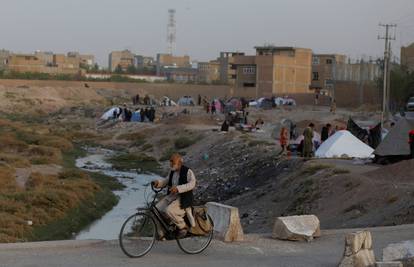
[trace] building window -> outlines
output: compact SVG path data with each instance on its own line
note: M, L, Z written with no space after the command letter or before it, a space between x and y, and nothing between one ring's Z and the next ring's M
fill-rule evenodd
M314 81L318 81L319 79L319 73L317 72L313 72L312 76L312 80Z
M329 79L326 79L325 82L325 88L333 88L333 80Z
M331 59L327 59L326 62L326 64L332 64L333 62L333 60Z
M319 57L314 56L312 59L312 64L315 65L319 65L320 64L320 60Z
M245 82L247 83L243 83L243 87L255 87L255 83L249 83Z
M247 67L243 67L243 74L255 74L256 72L256 68L251 66Z

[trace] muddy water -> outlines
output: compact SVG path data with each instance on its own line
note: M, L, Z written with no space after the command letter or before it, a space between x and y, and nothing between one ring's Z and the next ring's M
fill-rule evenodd
M80 158L76 161L76 166L79 168L95 172L100 172L109 176L115 177L127 187L121 191L113 191L119 197L119 201L117 205L100 219L96 221L79 233L76 237L77 240L94 239L114 240L118 238L119 231L125 219L134 213L137 207L141 207L145 206L146 200L151 194L151 189L146 185L151 181L157 178L158 176L138 174L132 171L128 172L120 171L116 171L111 168L111 164L107 163L106 160L113 152L109 150L90 149L88 157Z

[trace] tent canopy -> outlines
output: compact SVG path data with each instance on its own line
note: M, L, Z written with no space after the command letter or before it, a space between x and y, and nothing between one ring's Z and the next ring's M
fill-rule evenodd
M102 120L106 120L114 118L114 111L116 111L116 113L120 113L120 108L118 107L113 107L108 110L104 112L104 113L101 117Z
M377 148L374 153L375 155L380 156L406 156L410 155L410 148L408 142L408 132L414 129L414 120L410 120L406 118L401 118L397 122L393 128L391 128L389 132L381 143Z
M370 147L361 141L356 137L346 130L342 130L337 132L332 136L325 141L321 145L318 149L315 154L316 157L325 158L343 157L344 156L352 158L370 158L374 150Z
M177 105L184 106L192 106L196 105L193 103L195 103L192 97L190 96L184 96L180 98L177 103L179 104Z

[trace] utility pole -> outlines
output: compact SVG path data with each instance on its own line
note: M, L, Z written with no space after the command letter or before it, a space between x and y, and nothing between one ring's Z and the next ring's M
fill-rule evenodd
M385 36L382 37L378 36L378 40L382 39L385 40L384 59L384 65L383 86L383 101L381 119L381 127L384 127L384 122L388 114L387 100L389 96L388 95L388 87L389 69L390 71L389 64L390 52L391 40L395 40L395 36L394 38L390 36L390 28L394 28L398 26L395 24L379 24L379 26L384 27L385 27Z

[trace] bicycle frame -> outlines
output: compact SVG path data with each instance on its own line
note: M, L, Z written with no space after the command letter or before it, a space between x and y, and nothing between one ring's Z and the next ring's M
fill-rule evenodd
M174 233L171 228L165 221L161 213L156 206L155 201L156 200L158 195L162 190L161 190L157 192L157 191L153 189L154 193L155 191L154 197L150 205L149 206L147 202L148 207L147 211L151 212L150 213L159 224L157 225L161 225L168 238L169 239L173 239L175 238Z

